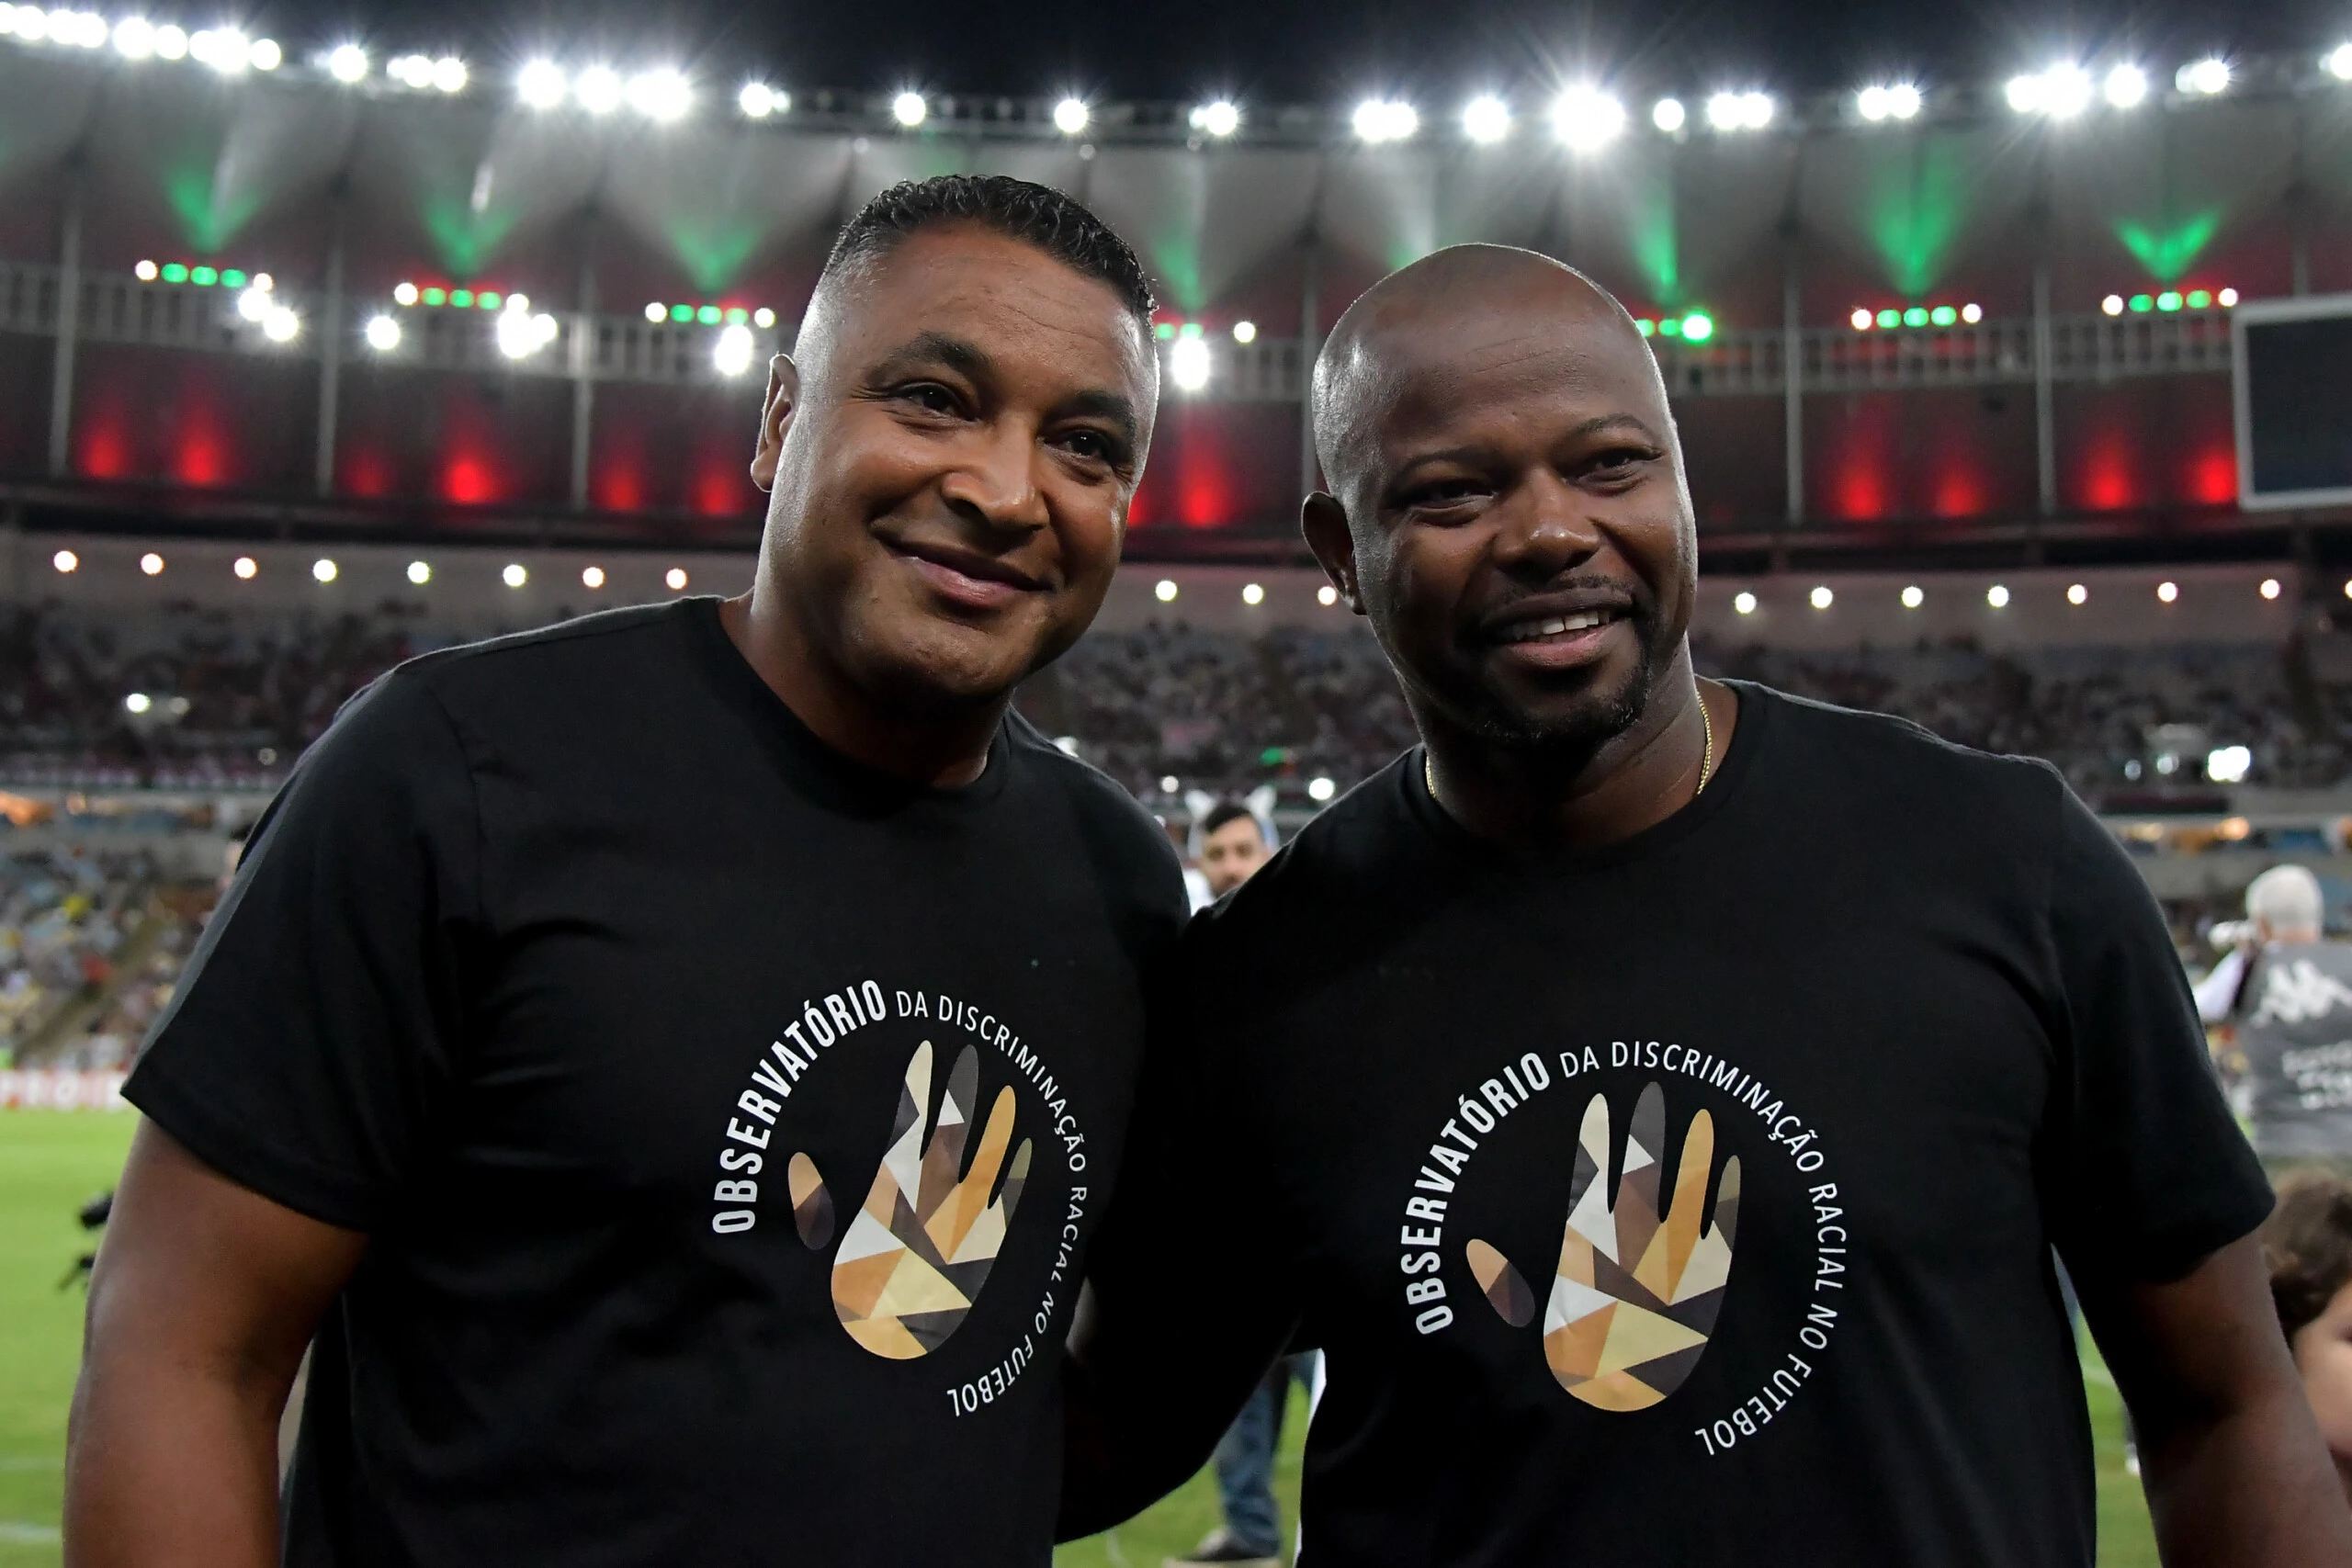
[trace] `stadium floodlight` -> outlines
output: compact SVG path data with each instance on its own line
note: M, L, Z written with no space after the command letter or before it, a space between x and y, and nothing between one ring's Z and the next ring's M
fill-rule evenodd
M2250 770L2252 756L2250 749L2243 745L2233 745L2214 749L2209 752L2206 761L2206 775L2211 782L2233 784L2243 783Z
M1219 98L1193 107L1189 113L1188 122L1192 129L1220 139L1231 136L1238 130L1241 117L1238 107L1228 99Z
M1809 593L1809 602L1816 611L1826 611L1833 605L1835 599L1834 591L1826 585L1817 585Z
M563 71L551 61L537 59L527 62L517 71L514 81L516 98L526 107L542 111L560 106L568 95L569 84Z
M153 37L153 52L158 59L174 62L185 59L188 51L189 38L184 28L173 24L165 24L156 27Z
M1409 104L1400 99L1369 98L1358 104L1351 116L1351 128L1360 141L1374 145L1409 140L1419 130L1418 111Z
M2202 96L2215 96L2226 92L2232 82L2233 73L2228 61L2219 57L2208 57L2182 65L2177 72L2175 80L2177 89L2183 93Z
M2003 584L1996 583L1987 588L1985 598L1987 604L1991 608L1999 609L2006 608L2010 602L2010 591Z
M528 580L528 570L520 563L509 563L503 568L501 575L503 582L511 590L518 590L524 587Z
M631 108L656 123L671 123L682 118L692 107L694 95L691 85L681 72L671 68L661 68L638 74L629 81L627 96Z
M1332 584L1327 583L1318 588L1317 594L1318 604L1327 608L1336 606L1339 601L1338 591Z
M1899 601L1905 609L1916 610L1923 605L1925 597L1924 590L1917 585L1908 585L1902 590Z
M1170 345L1169 359L1169 372L1171 380L1180 390L1196 393L1205 389L1211 378L1212 365L1205 339L1196 334L1178 337Z
M2338 81L2352 82L2352 41L2337 45L2323 61L2324 69Z
M896 95L892 101L891 111L893 118L901 127L911 129L921 126L928 117L928 103L921 93L907 89Z
M1623 103L1611 95L1588 85L1573 85L1563 91L1552 105L1551 117L1555 135L1562 144L1576 152L1592 152L1615 140L1624 130L1626 115Z
M316 581L322 584L333 583L339 575L339 567L333 558L322 558L314 561L311 570L311 574ZM415 580L412 567L412 581Z
M410 562L406 569L406 578L413 585L423 586L430 582L433 574L431 565L421 559Z
M2263 580L2257 591L2265 600L2275 601L2280 596L2283 590L2280 581L2275 578Z
M1857 331L1869 331L1874 323L1874 313L1867 308L1856 308L1849 316L1850 325Z
M1253 343L1258 335L1258 329L1253 321L1242 320L1234 324L1230 332L1236 344L1246 345Z
M1256 606L1263 603L1265 596L1265 591L1262 585L1253 581L1245 584L1240 591L1240 597L1245 605Z
M514 361L526 358L541 347L545 340L541 338L530 315L523 311L504 310L498 313L494 330L496 345L503 355Z
M1654 104L1651 114L1652 123L1660 131L1669 135L1681 131L1687 121L1687 109L1679 99L1669 96L1659 99Z
M238 298L237 306L238 314L247 321L262 322L269 316L274 303L270 291L257 287L252 287L244 290Z
M593 564L584 568L580 575L583 586L593 591L602 589L606 580L605 571L601 567Z
M154 282L159 276L159 267L152 259L142 259L134 265L134 275L141 282Z
M762 307L753 311L752 319L753 324L763 330L772 329L776 323L776 313L770 308Z
M2233 288L2223 288L2215 294L2215 302L2222 308L2234 308L2239 301L2239 292Z
M1713 337L1716 325L1711 317L1702 311L1692 311L1679 320L1680 335L1689 342L1703 342Z
M403 281L394 287L393 295L396 303L403 307L413 307L418 303L420 297L419 289L413 282Z
M326 65L330 75L336 81L347 85L358 84L367 78L370 71L370 61L365 50L355 44L345 43L335 48L327 55Z
M725 326L718 335L713 351L713 364L718 374L731 378L743 375L750 369L755 357L756 346L751 329L741 324Z
M97 50L105 47L110 36L110 28L103 17L94 13L74 13L70 26L62 36L64 40L87 50Z
M689 575L683 568L673 567L667 570L664 577L665 585L673 592L683 592L689 584Z
M662 302L655 301L647 303L643 312L645 319L650 323L660 324L668 319L668 307Z
M1755 592L1743 590L1735 595L1733 605L1736 613L1744 615L1755 614L1759 603Z
M194 59L222 74L238 74L245 71L251 63L251 45L242 33L232 28L200 30L191 36L189 52Z
M379 353L389 353L397 349L401 340L401 329L399 322L389 315L379 314L370 318L364 327L364 338L368 347Z
M464 91L469 80L469 71L462 61L453 56L446 56L432 62L430 80L433 86L446 95L455 95Z
M2093 90L2089 73L2078 64L2061 62L2040 73L2010 78L2004 90L2010 108L2023 114L2039 113L2054 119L2067 119L2080 114L2089 104Z
M40 42L48 37L49 28L47 15L39 6L17 6L10 14L10 31L22 41L32 43Z
M165 569L165 560L160 554L151 551L141 555L138 563L142 573L151 577L160 575Z
M60 549L53 555L51 563L54 570L62 574L70 574L78 569L80 562L76 553L69 549Z
M1917 85L1909 83L1898 83L1887 87L1886 104L1891 117L1897 121L1908 121L1915 118L1924 107L1924 94Z
M1981 304L1972 301L1962 305L1960 311L1960 318L1962 323L1973 325L1981 322L1984 318L1984 310Z
M592 65L579 73L573 87L574 97L582 108L592 115L602 116L611 112L622 103L626 95L626 87L619 74L607 65Z
M275 39L266 37L253 41L249 50L249 59L253 68L266 73L277 70L283 63L283 49Z
M2148 95L2149 85L2145 73L2139 66L2127 62L2115 65L2106 74L2101 91L2109 106L2120 109L2130 109L2142 104Z
M1328 803L1336 795L1336 784L1329 776L1318 775L1309 781L1306 790L1309 798L1317 804Z
M1924 105L1924 97L1918 86L1906 83L1889 85L1871 85L1860 89L1856 98L1857 112L1866 122L1880 123L1891 119L1905 122L1916 118Z
M1179 585L1171 579L1161 579L1155 585L1154 592L1155 599L1163 604L1174 603L1179 594Z
M2079 607L2086 603L2088 595L2086 586L2079 582L2070 585L2066 592L2065 597L2070 604Z
M763 119L788 110L790 102L789 94L771 87L760 81L745 84L739 93L738 101L740 110L747 118Z
M2177 584L2170 580L2159 583L2156 589L2156 596L2160 602L2168 604L2177 601L2179 592Z
M397 83L414 91L423 91L431 88L433 78L433 62L424 56L412 54L394 57L387 65L387 74Z
M1492 145L1505 140L1510 133L1512 118L1510 107L1506 100L1493 94L1481 94L1469 101L1463 109L1461 118L1464 134L1468 141L1478 145Z
M126 59L140 60L150 57L153 50L153 25L146 18L135 16L118 21L112 30L112 41L117 51Z
M1766 93L1751 90L1739 92L1724 91L1711 95L1705 105L1706 118L1711 129L1719 132L1756 131L1768 128L1774 117L1776 107L1773 99Z
M126 710L135 716L143 715L149 712L153 706L153 700L147 693L133 692L126 695L123 705Z
M1083 133L1088 128L1091 121L1091 109L1083 99L1073 96L1065 97L1057 103L1053 110L1053 122L1057 130L1067 136L1076 136Z
M232 574L241 581L252 581L258 573L258 564L254 558L248 556L239 556L232 563Z
M264 333L273 343L283 344L289 343L300 334L301 323L300 315L292 309L282 306L275 306L268 310L262 322Z

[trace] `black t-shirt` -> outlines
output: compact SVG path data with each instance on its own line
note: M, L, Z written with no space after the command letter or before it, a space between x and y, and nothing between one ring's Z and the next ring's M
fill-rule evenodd
M1416 750L1338 804L1187 937L1188 1046L1149 1075L1129 1188L1096 1250L1096 1286L1115 1337L1158 1365L1101 1368L1113 1398L1158 1384L1227 1400L1290 1331L1328 1350L1329 1383L1308 1435L1301 1528L1311 1568L1382 1564L2090 1564L2095 1551L2091 1449L2077 1360L2051 1260L2053 1243L2078 1277L2167 1279L2256 1225L2270 1197L2211 1075L2186 983L2151 897L2112 840L2047 766L1953 748L1903 722L1814 705L1744 683L1730 754L1706 792L1663 824L1597 853L1519 855L1472 839L1429 799Z
M365 1260L320 1331L288 1509L288 1560L333 1564L1044 1564L1058 1482L1059 1357L1084 1253L1117 1165L1142 1055L1144 974L1171 953L1186 908L1175 856L1153 821L1102 777L1009 719L973 785L931 792L876 775L821 746L739 657L709 600L688 601L430 656L396 671L347 708L277 801L125 1092L197 1156L278 1203L371 1235Z

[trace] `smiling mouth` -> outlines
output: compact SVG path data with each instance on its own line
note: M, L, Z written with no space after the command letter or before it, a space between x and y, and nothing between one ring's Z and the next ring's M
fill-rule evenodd
M1505 644L1520 644L1574 635L1600 628L1624 617L1624 612L1614 608L1595 608L1564 615L1519 622L1501 628L1496 639Z

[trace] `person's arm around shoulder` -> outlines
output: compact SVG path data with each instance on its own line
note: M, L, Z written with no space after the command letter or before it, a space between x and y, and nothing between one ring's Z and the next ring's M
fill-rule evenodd
M278 1561L278 1420L315 1323L362 1258L367 1237L290 1211L220 1176L150 1122L138 1130L91 1280L84 1372L75 1392L69 1430L65 1544L67 1568L263 1568Z
M69 1428L64 1553L69 1568L260 1568L279 1561L277 1429L289 1385L318 1322L361 1259L368 1234L397 1210L451 1092L453 1040L463 1032L459 953L476 929L479 832L469 765L447 713L421 682L394 675L347 707L269 808L123 1092L144 1113L92 1275L85 1359Z
M2061 802L2059 838L2050 861L2049 935L2055 964L2061 1046L2044 1156L2044 1209L2098 1340L2134 1419L2162 1561L2172 1568L2342 1568L2352 1562L2352 1519L2277 1323L2254 1230L2270 1207L2268 1185L2229 1113L2206 1052L2196 1006L2153 895L2106 829L2069 793Z

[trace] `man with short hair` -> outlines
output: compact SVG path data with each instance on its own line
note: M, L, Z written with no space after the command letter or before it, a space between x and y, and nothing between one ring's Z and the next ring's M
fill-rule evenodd
M308 1564L1042 1563L1058 1483L1057 1349L1121 1145L1143 1041L1143 985L1184 918L1178 864L1158 827L1119 791L1007 712L1013 688L1080 637L1108 588L1151 432L1158 387L1148 287L1133 253L1074 201L1017 180L953 176L886 190L839 237L789 358L774 362L752 472L772 497L752 591L617 612L413 660L351 705L277 800L126 1092L145 1111L95 1276L69 1460L65 1560L77 1567ZM280 1532L274 1425L289 1377L315 1333L310 1387Z
M2233 1051L2241 1065L2238 1088L2255 1151L2276 1178L2310 1165L2352 1175L2352 945L2324 940L2324 898L2317 878L2305 867L2290 864L2270 868L2253 880L2245 897L2254 939L2224 957L2241 970L2222 1016L2233 1023Z
M1213 807L1203 818L1196 863L1204 878L1211 899L1220 898L1247 881L1268 859L1272 852L1265 827L1247 805L1227 799Z
M1481 245L1444 250L1385 279L1348 310L1317 366L1313 416L1329 491L1306 502L1307 538L1340 593L1383 642L1426 742L1330 808L1187 935L1180 1049L1156 1054L1130 1181L1095 1252L1092 1307L1072 1344L1072 1482L1063 1528L1099 1528L1181 1478L1264 1365L1294 1335L1326 1350L1326 1385L1306 1440L1302 1561L1320 1568L1393 1563L2089 1565L2095 1558L2092 1450L2079 1364L2050 1258L2062 1253L2138 1427L2166 1563L2309 1568L2352 1560L2348 1517L2267 1305L2254 1231L2270 1194L2212 1083L2184 978L2154 902L2118 845L2046 764L1970 752L1906 724L1693 677L1686 636L1697 583L1693 516L1660 371L1623 309L1574 271L1530 253Z

